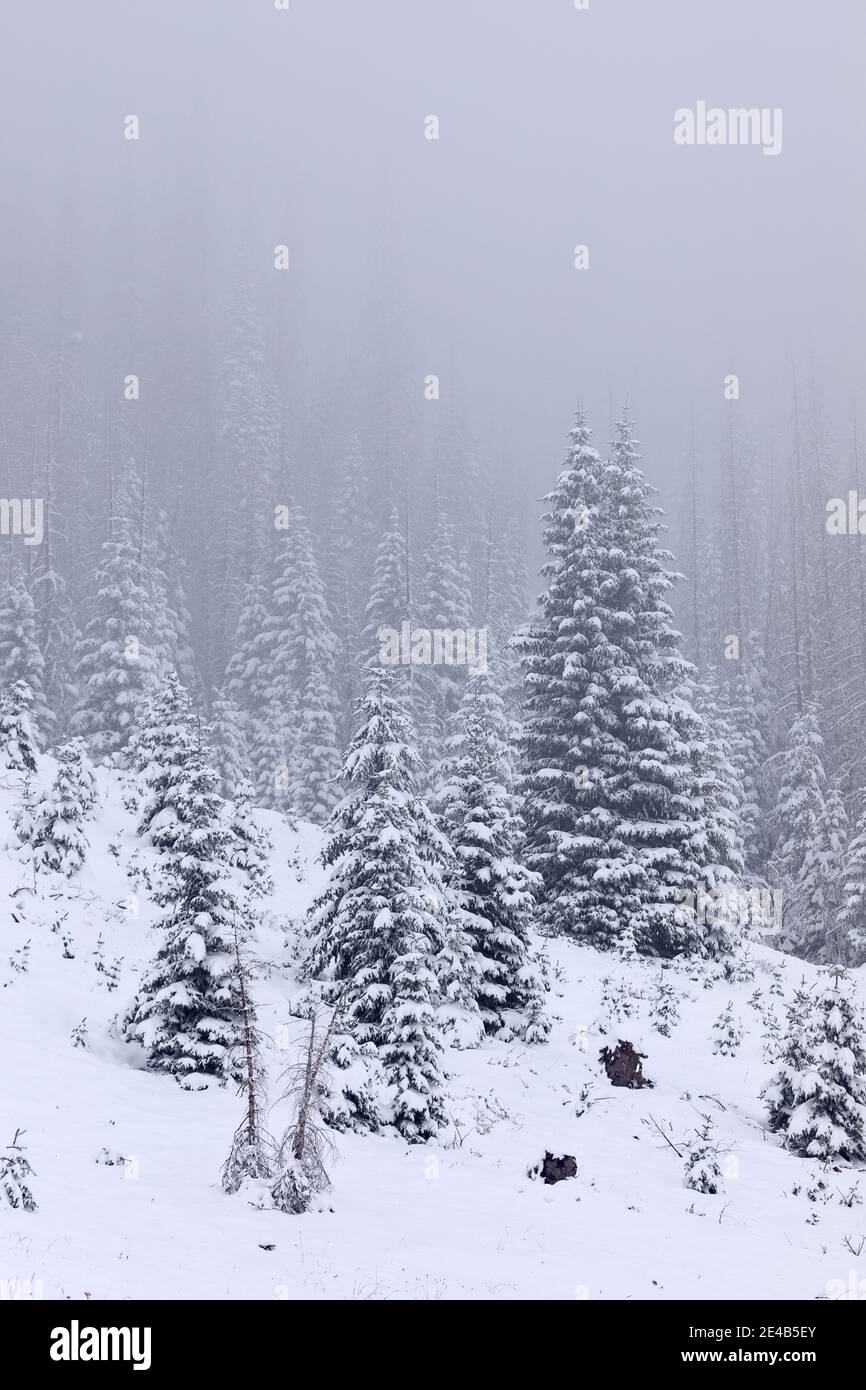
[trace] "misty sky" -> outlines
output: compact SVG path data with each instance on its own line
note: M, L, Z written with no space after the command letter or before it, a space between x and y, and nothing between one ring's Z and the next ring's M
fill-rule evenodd
M859 387L863 334L862 68L866 7L854 0L593 0L583 13L569 0L292 0L288 14L268 0L15 0L4 7L0 53L0 231L4 267L0 327L17 314L62 318L66 331L99 337L129 311L131 351L142 336L155 356L221 321L227 269L240 240L266 268L278 241L291 246L294 308L309 361L321 370L341 362L383 272L405 315L418 369L440 375L443 395L459 390L474 429L540 495L554 476L579 393L589 405L599 441L607 440L609 413L629 393L653 481L672 477L694 409L702 445L713 460L725 373L739 374L744 409L785 426L792 355L806 372L812 359L833 402L850 414ZM673 142L673 112L697 103L783 108L784 145L776 159L755 148L679 148ZM123 140L123 119L130 112L141 118L140 141ZM572 268L577 242L590 246L590 271ZM442 123L438 142L424 140L424 119L434 113Z

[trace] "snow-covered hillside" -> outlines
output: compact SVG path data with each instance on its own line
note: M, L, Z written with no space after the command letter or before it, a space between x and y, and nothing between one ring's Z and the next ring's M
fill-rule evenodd
M31 873L15 852L8 815L18 789L0 791L0 1144L22 1129L38 1210L29 1214L0 1204L0 1280L27 1281L46 1298L580 1299L849 1298L866 1276L866 1258L856 1256L865 1228L856 1172L795 1158L768 1133L759 1093L773 1070L764 1055L767 1009L782 1019L784 999L813 969L755 943L749 950L754 979L724 979L719 967L670 968L681 1018L666 1038L653 1025L651 1005L662 971L649 961L623 966L612 957L562 941L546 941L553 1029L546 1046L488 1042L476 1051L447 1053L449 1128L438 1141L411 1147L395 1136L333 1135L339 1157L330 1167L333 1189L304 1217L259 1210L221 1190L220 1174L243 1104L228 1088L186 1093L170 1078L143 1071L140 1050L120 1040L111 1020L130 1003L141 967L153 956L152 906L133 892L126 870L133 854L148 856L122 803L119 779L100 770L101 802L86 864L73 883L43 875L34 896ZM324 873L316 861L321 832L303 824L296 834L275 814L260 812L274 839L273 889L257 944L257 1000L273 1099L306 1025L291 1012L301 989L293 974L299 922ZM684 1186L684 1156L708 1114L724 1175L722 1192L707 1196ZM612 1088L598 1054L611 1036L638 1044L652 1088ZM745 1036L735 1055L713 1054L713 1026L730 1001ZM576 1157L577 1177L548 1186L527 1172L547 1152ZM643 995L633 1016L612 1024L604 1000L624 982ZM51 779L54 762L45 758L41 780Z

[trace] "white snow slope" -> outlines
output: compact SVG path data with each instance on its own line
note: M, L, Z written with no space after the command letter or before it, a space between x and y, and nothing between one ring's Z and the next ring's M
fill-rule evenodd
M117 1039L110 1022L134 995L138 972L154 951L153 909L143 896L136 916L125 865L140 846L114 776L100 772L102 799L86 866L72 883L43 876L34 897L28 868L17 858L7 816L19 792L11 775L0 793L0 1145L22 1129L39 1210L29 1214L0 1203L0 1298L29 1288L44 1298L221 1299L781 1299L866 1296L866 1254L855 1256L866 1231L856 1172L793 1158L765 1128L759 1093L772 1071L763 1054L764 1022L749 1000L756 989L781 1018L783 999L770 994L774 968L781 967L785 995L814 971L759 944L751 947L755 981L705 985L701 972L672 971L683 1017L668 1040L652 1030L647 1003L611 1031L640 1044L652 1089L614 1089L597 1060L609 1024L601 1008L602 978L624 969L609 958L565 942L547 942L554 1027L549 1045L497 1044L448 1056L451 1127L438 1142L412 1148L395 1136L337 1136L332 1190L315 1211L301 1218L257 1209L220 1188L220 1171L242 1109L231 1089L184 1093L173 1080L143 1071L141 1052ZM263 964L257 987L260 1022L273 1041L268 1056L272 1095L305 1025L290 1014L299 990L290 968L298 922L322 879L318 831L305 825L294 835L277 816L262 812L275 841L275 890L257 949ZM683 1186L683 1162L653 1124L681 1151L706 1113L714 1118L727 1176L720 1195L701 1195ZM737 1056L712 1055L711 1026L730 999L747 1033ZM578 1177L549 1187L527 1174L546 1150L576 1156ZM101 932L106 964L122 956L117 988L110 992L93 956ZM628 971L648 997L660 968L641 961ZM86 1018L86 1046L73 1046L70 1033ZM14 966L30 941L28 969ZM52 776L52 760L45 758L41 781Z

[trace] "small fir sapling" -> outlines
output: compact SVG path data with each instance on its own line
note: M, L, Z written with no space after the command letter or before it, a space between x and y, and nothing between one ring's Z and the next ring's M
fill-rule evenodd
M695 1131L696 1139L689 1144L684 1169L684 1180L686 1187L701 1193L712 1195L718 1194L722 1187L724 1174L719 1159L719 1151L715 1139L715 1128L709 1116L705 1116L703 1124Z
M714 1055L735 1056L743 1038L743 1029L733 1012L733 1004L731 1000L714 1024L712 1038Z
M6 1149L0 1149L0 1193L4 1194L9 1206L16 1210L20 1208L28 1212L33 1212L38 1208L28 1180L34 1173L19 1140L25 1131L16 1129L12 1142Z

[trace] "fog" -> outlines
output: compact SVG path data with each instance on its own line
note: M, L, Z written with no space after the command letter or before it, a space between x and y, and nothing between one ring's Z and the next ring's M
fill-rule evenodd
M756 415L788 416L792 356L813 364L849 409L858 389L863 296L860 66L866 18L857 4L774 0L714 4L683 0L594 0L581 12L569 0L408 3L404 0L292 0L286 12L268 0L48 3L6 7L1 61L3 332L31 319L46 325L45 348L59 333L84 334L98 391L98 363L127 352L151 379L142 400L157 430L162 375L197 369L223 318L239 246L260 283L272 354L283 338L283 370L302 361L308 395L339 395L366 315L387 296L418 383L430 372L482 442L534 497L548 486L579 394L587 401L600 439L608 439L611 413L629 396L654 480L668 481L694 414L711 453L726 373L739 374L743 405ZM711 104L783 108L785 145L778 159L753 148L680 148L672 138L674 110L704 100ZM276 243L290 247L288 286L271 269ZM573 247L589 246L590 270L575 271ZM140 140L124 140L124 117L139 116ZM424 139L428 114L440 120L439 140Z

